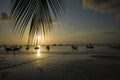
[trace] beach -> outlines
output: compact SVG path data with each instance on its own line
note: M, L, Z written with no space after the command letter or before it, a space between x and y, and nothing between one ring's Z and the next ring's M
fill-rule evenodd
M67 53L63 52L55 53L52 52L48 53L41 53L39 57L35 53L27 54L16 54L15 56L11 54L4 55L0 55L0 80L119 80L120 78L120 56L119 51L115 53L110 52L112 53L106 51L106 53L104 52L96 52L98 51L90 52L87 51L83 53L81 52L75 52Z
M26 59L24 63L24 61L19 61L13 62L14 64L11 63L11 65L16 65L7 68L0 71L0 80L35 80L97 80L119 80L120 72L120 56L119 59L106 58L102 59L102 58L91 57L91 55L77 54L73 55L73 54L53 54L52 55L48 54L44 54L42 55L46 57L44 57L36 60L37 59L30 60L31 58Z
M0 80L120 80L120 0L0 0Z

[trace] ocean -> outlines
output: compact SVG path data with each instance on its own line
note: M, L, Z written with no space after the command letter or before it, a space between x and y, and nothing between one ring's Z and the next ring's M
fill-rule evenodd
M34 47L30 47L30 49L28 50L26 50L26 46L22 46L22 48L20 51L16 51L15 54L17 55L13 55L14 52L13 51L9 52L6 52L3 47L1 48L0 49L0 80L106 80L104 79L111 80L119 80L120 72L120 49L112 48L111 48L106 45L94 45L94 48L86 48L86 45L83 45L78 47L78 50L73 50L71 46L50 46L50 50L48 51L46 48L46 46L40 46L40 49L35 50Z
M86 45L82 45L77 47L79 48L77 50L73 50L71 46L50 46L50 50L48 51L46 48L46 46L40 46L40 53L43 54L41 53L45 54L43 53L56 54L83 54L92 53L96 53L97 54L98 53L103 54L101 53L106 54L115 53L119 54L120 53L120 49L113 48L109 47L106 45L94 45L94 48L90 49L92 48L86 48ZM29 47L29 50L26 50L26 46L22 46L22 50L21 48L20 51L16 51L16 54L26 54L27 53L28 54L33 53L33 54L37 52L38 51L34 49L34 46ZM14 52L10 51L12 52L6 52L3 46L1 49L0 47L0 54L10 54Z

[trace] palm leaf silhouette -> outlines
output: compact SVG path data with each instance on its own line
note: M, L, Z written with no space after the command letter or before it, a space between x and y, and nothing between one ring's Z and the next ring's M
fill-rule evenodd
M22 38L26 30L29 30L28 43L30 43L34 41L36 35L40 34L44 36L49 32L51 32L51 31L53 27L53 20L57 20L60 15L61 17L61 15L64 10L64 0L11 0L11 19L14 19L13 30L13 31L17 33L18 36L19 34L20 39Z

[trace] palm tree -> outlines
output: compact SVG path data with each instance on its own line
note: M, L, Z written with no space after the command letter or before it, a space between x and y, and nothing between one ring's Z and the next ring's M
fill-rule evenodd
M63 13L64 9L64 0L11 0L11 19L14 20L13 29L14 32L18 33L18 34L20 38L20 40L23 36L27 28L28 31L29 29L28 42L29 44L32 43L37 35L40 34L44 36L48 33L52 31L53 25L53 20L57 20L59 16Z

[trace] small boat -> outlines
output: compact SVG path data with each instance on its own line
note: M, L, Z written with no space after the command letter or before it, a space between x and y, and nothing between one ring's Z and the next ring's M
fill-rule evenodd
M109 45L108 47L116 49L120 49L120 45Z
M50 46L48 45L47 44L46 49L49 51L50 50Z
M53 44L53 46L56 46L56 44Z
M72 49L77 51L78 47L76 44L76 46L74 45L70 46L72 47Z
M27 45L26 50L29 50L29 46L28 47Z
M39 49L39 47L37 46L33 49Z
M4 49L8 52L9 51L19 51L22 47L21 45L20 47L14 46L16 47L13 46L9 47L9 48L5 46L4 45Z
M86 47L86 48L93 49L95 47L91 44L88 44Z
M8 51L13 51L13 46L8 48L9 47L4 46L5 51L10 52Z
M63 44L58 44L59 46L63 46Z
M23 47L21 46L19 47L15 46L14 49L14 51L18 51Z

